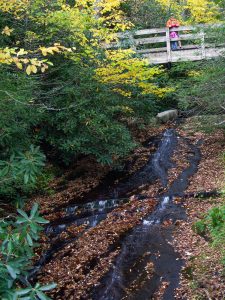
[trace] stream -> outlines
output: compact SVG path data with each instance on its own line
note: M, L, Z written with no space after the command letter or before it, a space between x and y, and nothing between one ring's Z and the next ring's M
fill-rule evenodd
M108 185L103 184L86 196L86 203L76 203L64 208L65 212L65 217L48 224L45 229L46 236L55 237L67 229L67 227L73 225L78 226L83 224L87 224L86 231L90 228L94 227L107 217L109 212L129 201L131 195L135 195L138 200L144 199L144 195L140 195L140 189L149 185L153 184L158 180L166 192L160 193L157 198L158 202L155 211L143 219L141 223L134 228L120 241L121 247L119 255L117 256L111 269L101 281L99 286L92 288L90 295L90 299L97 300L115 300L124 299L147 300L152 298L163 282L168 283L164 289L162 299L167 300L175 299L174 291L179 286L179 277L183 262L178 253L176 253L171 245L172 239L172 233L177 221L186 219L185 211L181 204L174 203L174 197L183 197L185 191L188 186L190 177L197 171L198 165L201 157L199 147L201 140L195 146L187 139L181 137L176 133L175 129L167 129L162 136L160 142L157 142L157 149L142 168L133 174L121 180L116 181L114 180ZM168 182L168 170L177 166L170 160L181 139L184 144L188 147L187 156L189 164L169 186ZM36 274L40 271L43 265L50 261L55 253L67 245L72 240L64 240L66 241L55 242L43 256L30 272L29 279L35 279ZM172 226L163 226L164 222L169 222Z

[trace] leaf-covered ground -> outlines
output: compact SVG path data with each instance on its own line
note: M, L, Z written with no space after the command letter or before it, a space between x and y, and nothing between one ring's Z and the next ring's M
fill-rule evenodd
M112 265L112 263L119 252L121 238L131 229L141 223L144 217L154 210L156 202L150 198L149 200L139 201L135 200L117 209L115 209L108 215L107 219L101 222L100 224L84 233L78 240L69 244L55 255L54 259L44 267L40 281L49 282L56 281L58 285L54 292L53 299L88 299L90 290L94 287L99 284L100 279L107 273Z
M186 209L188 217L186 221L181 221L174 234L173 245L185 261L181 278L180 286L176 292L176 298L189 300L198 299L225 299L225 280L224 267L221 261L221 250L212 246L209 240L199 235L193 231L193 224L197 221L203 218L204 214L208 213L208 210L225 202L224 197L213 197L211 198L186 198L183 204ZM191 179L187 192L196 194L203 191L207 192L216 190L219 191L223 188L225 183L224 168L224 163L222 156L225 149L225 141L223 131L216 131L218 132L207 135L200 132L195 133L192 138L193 140L202 138L204 141L201 147L202 158L197 172ZM188 134L184 130L181 134Z

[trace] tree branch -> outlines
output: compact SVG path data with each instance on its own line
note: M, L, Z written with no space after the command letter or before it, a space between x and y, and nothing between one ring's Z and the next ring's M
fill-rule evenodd
M33 107L35 106L41 108L43 108L48 111L61 111L73 108L75 107L75 105L71 105L67 107L59 108L49 107L44 104L45 103L39 104L35 104L25 103L15 98L13 98L15 97L8 92L9 91L0 90L0 92L2 92L6 94L6 95L10 97L10 100L12 100L20 104L31 107L33 106Z
M225 120L222 121L218 123L213 124L217 126L224 124L225 124Z

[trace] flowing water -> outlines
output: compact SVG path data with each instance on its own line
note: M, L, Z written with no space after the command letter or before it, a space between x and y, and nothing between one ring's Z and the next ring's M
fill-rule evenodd
M161 181L163 187L167 188L167 192L157 197L159 202L155 211L144 219L142 223L135 228L121 241L121 251L110 271L101 282L100 286L92 290L91 299L102 300L132 299L143 300L151 299L154 294L157 290L162 282L168 283L163 295L163 299L167 300L174 299L174 291L179 283L179 276L182 265L182 261L171 245L173 226L162 226L166 221L175 224L177 220L185 219L185 212L181 205L174 203L174 196L182 196L188 185L189 179L196 171L200 158L200 152L197 145L192 145L188 140L182 139L189 149L188 154L189 165L169 187L167 175L169 169L176 166L170 160L171 156L178 145L179 137L174 129L167 129L163 135L156 151L139 171L100 193L100 197L84 204L76 204L65 208L66 216L52 223L46 227L46 234L52 236L56 236L72 224L78 225L86 224L88 228L93 227L106 218L107 214L115 208L129 201L129 195L137 193L140 187L154 183L157 179ZM72 240L54 244L35 266L31 277L40 269L42 265L49 261L54 253ZM101 199L103 194L106 199Z

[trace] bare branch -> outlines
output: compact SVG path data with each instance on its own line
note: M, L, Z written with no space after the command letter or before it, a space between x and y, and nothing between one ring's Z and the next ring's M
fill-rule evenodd
M222 121L218 123L216 123L214 124L218 126L224 124L225 124L225 120Z
M225 107L221 105L220 106L225 112Z
M67 107L62 108L58 108L50 107L46 106L44 103L40 104L29 103L25 103L15 98L13 98L15 97L8 92L9 91L0 90L0 92L2 92L6 94L6 95L10 97L10 100L12 100L20 104L31 107L37 106L35 107L43 108L48 111L61 111L73 108L74 106L75 108L75 105L71 105Z

